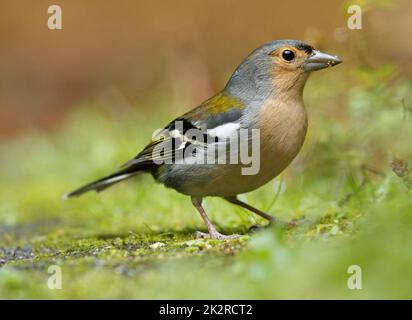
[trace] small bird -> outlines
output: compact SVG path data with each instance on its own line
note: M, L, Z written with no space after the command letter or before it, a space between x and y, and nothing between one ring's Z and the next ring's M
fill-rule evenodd
M198 237L218 239L230 239L240 236L236 234L226 235L219 233L208 217L202 206L202 198L209 196L221 197L232 203L240 206L272 222L274 217L238 199L238 195L255 190L280 174L293 160L303 145L308 125L307 115L303 100L303 90L310 72L337 65L342 62L338 57L321 52L300 41L294 40L276 40L255 49L238 67L230 78L224 89L195 108L172 121L135 157L126 163L116 172L82 187L66 195L65 198L77 196L92 190L99 192L114 184L144 172L151 173L155 180L188 196L206 224L209 233L195 232ZM244 159L250 160L246 168ZM251 149L254 155L248 158Z

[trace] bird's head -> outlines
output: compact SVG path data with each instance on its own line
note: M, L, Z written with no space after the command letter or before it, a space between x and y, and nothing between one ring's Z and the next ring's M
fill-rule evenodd
M342 62L338 57L318 51L311 46L300 41L294 40L277 40L264 45L255 50L241 63L232 76L226 88L231 91L237 92L243 95L250 95L263 94L271 92L281 93L293 90L300 92L302 91L309 74L314 71L334 66Z

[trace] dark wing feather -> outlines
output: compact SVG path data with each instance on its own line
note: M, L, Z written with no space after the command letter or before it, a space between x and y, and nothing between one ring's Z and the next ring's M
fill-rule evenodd
M178 160L178 157L184 154L184 150L189 146L194 144L198 144L202 147L207 147L206 141L217 141L219 137L212 137L208 135L207 130L215 128L230 122L234 123L240 121L242 114L242 109L239 105L234 103L226 105L224 109L219 105L218 101L223 100L228 103L227 98L222 98L222 94L208 100L199 106L168 124L135 158L126 163L121 167L127 167L131 165L144 164L155 164ZM192 129L197 130L204 136L201 142L194 140L190 133ZM177 152L178 150L183 152Z

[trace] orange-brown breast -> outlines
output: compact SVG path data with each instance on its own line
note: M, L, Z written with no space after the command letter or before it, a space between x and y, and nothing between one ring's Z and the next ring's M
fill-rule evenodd
M280 99L269 101L263 106L260 116L261 134L261 171L264 179L268 181L285 169L296 156L300 150L303 144L306 135L308 122L306 110L300 95L294 97L290 97L286 100Z

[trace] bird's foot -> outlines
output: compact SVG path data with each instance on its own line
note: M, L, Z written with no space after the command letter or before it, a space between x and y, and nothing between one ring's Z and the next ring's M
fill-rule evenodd
M297 227L301 224L299 220L295 219L290 221L284 224L285 228L289 230L289 229L293 229Z
M298 227L302 227L307 221L305 217L299 217L301 218L296 218L288 222L284 222L282 226L286 229L289 230L294 229Z
M195 233L196 238L207 239L213 239L222 240L235 239L241 237L241 235L235 234L230 235L226 235L222 234L215 230L208 233L197 231Z
M270 223L269 223L265 225L254 225L249 228L249 232L253 233L257 232L270 228L272 225L271 221Z
M295 219L291 221L287 222L282 220L276 219L274 219L265 225L254 225L250 227L249 232L253 232L252 233L267 229L273 226L273 225L277 225L284 229L288 230L293 229L301 225L301 219Z

